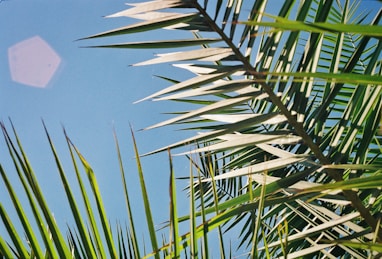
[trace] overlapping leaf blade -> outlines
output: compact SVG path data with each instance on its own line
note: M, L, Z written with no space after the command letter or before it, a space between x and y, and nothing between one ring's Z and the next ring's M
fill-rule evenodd
M191 246L193 251L197 250L195 243L200 237L206 243L208 232L225 227L228 231L244 223L240 236L240 246L249 245L252 255L262 239L267 249L257 251L257 256L293 257L304 256L319 257L342 253L357 258L366 258L380 247L370 244L371 234L382 238L377 215L382 206L380 189L381 137L378 133L381 119L381 54L382 50L380 24L382 10L377 11L372 21L368 22L366 15L357 13L358 4L347 1L285 1L276 5L273 1L257 0L249 5L239 0L216 1L176 0L164 0L132 4L132 8L106 17L125 16L145 20L135 24L83 38L92 39L162 29L175 29L179 32L194 30L195 39L184 41L184 34L174 40L165 39L104 45L98 47L127 48L162 48L191 47L182 52L169 52L151 60L140 62L136 66L193 60L193 65L175 64L179 68L192 72L197 76L187 80L170 79L174 84L143 99L184 101L198 106L185 112L174 112L175 117L147 128L178 124L202 130L200 134L153 151L154 153L193 144L198 147L190 153L198 153L199 157L193 164L197 169L199 181L190 181L196 198L200 198L200 210L178 220L183 221L195 216L203 218L200 226L191 223L192 231L181 236L184 248ZM158 251L168 252L171 242L158 247L155 236L151 236L154 251L151 255L158 256ZM351 239L351 243L334 242L340 238ZM152 220L148 219L150 234L154 235ZM213 39L209 36L206 32L214 32ZM323 236L330 242L321 243ZM270 10L278 15L266 15ZM293 141L285 141L292 136Z

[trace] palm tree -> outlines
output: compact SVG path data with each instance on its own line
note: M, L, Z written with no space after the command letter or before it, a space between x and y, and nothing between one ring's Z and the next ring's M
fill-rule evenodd
M155 0L135 4L131 7L108 17L132 17L143 21L84 38L91 39L171 28L172 40L166 39L92 46L107 48L149 48L178 49L134 65L152 65L169 62L179 69L187 70L194 75L186 80L161 76L172 85L143 99L179 101L195 108L185 112L174 111L174 117L147 128L181 124L186 129L202 132L192 137L153 151L149 154L186 147L188 151L180 153L189 157L191 166L188 191L190 195L190 212L179 218L176 208L175 175L170 169L171 214L168 226L170 231L169 240L163 239L159 246L154 230L139 158L137 162L145 205L152 249L146 256L180 257L182 251L192 257L208 258L208 233L218 230L221 258L233 257L226 239L230 231L239 229L238 245L248 258L298 258L305 257L378 258L382 252L380 224L381 198L381 93L382 86L381 67L382 32L380 25L382 9L370 13L362 12L362 3L330 0L280 1L255 0L250 3L239 0L216 1L178 0ZM136 239L127 190L125 194L130 224L126 233L117 225L117 242L106 217L93 171L74 144L67 138L69 148L77 172L76 158L82 164L91 184L97 207L93 212L87 202L87 192L83 189L82 196L88 209L89 227L79 213L52 142L50 142L78 229L70 229L67 243L51 216L33 176L33 172L17 138L13 141L2 124L10 153L25 187L36 219L47 224L49 231L41 224L40 229L46 253L39 245L20 207L19 215L28 239L28 246L19 241L20 235L14 234L10 247L0 235L0 255L67 257L71 255L78 257L114 257L139 258L143 256ZM12 223L1 206L0 214L9 232L13 234ZM189 232L179 234L179 223L190 222ZM10 195L17 205L17 197L7 183ZM101 225L97 226L93 216L98 213ZM7 182L6 172L0 167L2 178ZM77 174L79 185L83 182Z
M368 251L382 240L380 225L381 196L380 189L381 149L379 132L381 113L381 21L382 9L376 11L373 17L362 11L362 3L347 1L274 1L258 0L250 3L237 0L221 1L169 0L143 2L108 17L129 17L144 20L137 23L87 37L89 39L162 29L185 30L193 34L193 38L182 38L184 33L174 40L161 40L100 45L94 47L117 48L167 48L192 47L179 52L168 52L153 59L135 64L135 66L160 64L168 61L178 68L187 70L195 74L190 79L179 81L175 78L166 78L174 84L143 99L172 100L194 104L195 108L152 126L147 129L179 123L190 129L197 129L203 133L151 152L154 153L189 145L195 145L192 151L181 153L190 156L202 181L191 181L197 197L202 199L205 213L213 215L203 226L227 231L242 222L241 246L247 247L252 256L261 258L267 255L297 257L308 254L312 256L343 256L361 258L370 255ZM196 231L204 231L202 225Z

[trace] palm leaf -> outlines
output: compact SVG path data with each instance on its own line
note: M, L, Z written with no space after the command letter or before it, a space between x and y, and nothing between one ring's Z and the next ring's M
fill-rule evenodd
M226 225L228 231L244 221L246 227L241 232L242 244L258 246L260 239L269 246L257 256L318 256L345 252L355 257L366 257L368 253L361 249L369 246L347 246L333 241L341 237L347 237L360 244L369 244L367 235L372 231L382 240L382 235L375 213L381 209L380 192L377 188L381 163L381 138L378 134L381 112L381 54L382 50L380 24L382 10L376 10L374 18L358 11L361 3L346 1L285 1L276 6L271 1L257 0L249 5L244 1L181 1L145 1L108 17L126 16L145 20L135 24L91 36L86 39L162 29L176 29L175 40L151 40L146 42L114 44L100 47L164 47L174 48L173 44L184 39L188 31L194 30L195 40L184 41L190 48L180 52L169 52L147 61L140 62L134 65L149 65L169 62L196 75L187 80L170 79L174 84L143 99L174 100L198 105L184 112L174 112L175 117L146 128L183 124L190 129L200 129L202 133L151 152L155 153L192 144L198 146L191 153L199 153L198 160L193 162L202 178L200 182L192 183L197 197L201 199L202 212L195 212L196 216L213 213L218 207L218 214L194 230L192 236L183 235L185 242L204 236L206 231ZM333 218L353 228L360 227L355 234L332 225ZM253 178L265 171L272 181L265 185ZM304 181L296 188L290 186L303 171ZM321 232L331 243L322 244L316 237ZM300 192L309 182L317 184L307 193ZM342 191L340 195L324 192L334 188ZM265 224L260 224L255 215L262 215ZM192 60L192 64L176 64L186 60ZM208 32L214 32L213 41L208 41L212 38ZM257 250L253 246L249 251Z

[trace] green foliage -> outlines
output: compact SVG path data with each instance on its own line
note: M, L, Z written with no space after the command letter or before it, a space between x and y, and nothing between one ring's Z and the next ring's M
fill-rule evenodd
M133 5L128 9L106 17L129 17L143 21L84 38L87 40L167 29L178 39L151 39L146 42L119 43L93 46L109 48L177 48L175 52L164 53L151 60L139 62L135 66L171 63L178 69L188 70L193 76L186 80L162 76L173 84L141 100L173 100L195 105L195 109L184 112L174 111L175 117L147 128L179 124L190 130L198 129L201 133L154 151L149 154L185 147L192 151L181 152L190 158L190 213L178 218L174 173L170 162L170 201L169 242L164 237L161 244L157 241L136 143L134 147L152 248L146 256L137 242L127 189L125 184L125 194L130 224L125 233L118 227L118 242L112 235L94 173L84 158L67 137L67 141L77 173L78 185L83 186L76 161L80 161L91 185L91 192L81 189L90 227L86 228L71 192L51 141L51 146L76 224L76 229L71 229L67 243L51 215L20 142L11 139L3 125L3 130L10 154L37 221L43 244L38 243L5 172L0 171L28 239L28 245L21 241L20 234L13 230L12 222L4 210L0 210L3 222L12 238L10 246L0 237L0 253L8 257L14 254L20 257L31 256L42 257L44 252L51 257L66 257L71 253L77 257L179 257L183 253L198 257L207 258L209 254L209 232L218 231L221 257L232 257L225 240L231 231L239 230L239 247L247 252L246 256L261 258L339 257L344 258L374 258L379 256L382 237L380 214L382 208L381 183L382 162L381 157L382 70L381 53L382 48L380 24L382 9L376 11L374 17L361 12L361 3L346 1L277 1L255 0L250 3L240 0L213 1L179 0L157 0ZM178 225L189 220L189 231L181 234ZM88 193L96 200L96 210L92 209L88 201ZM97 214L101 225L100 231L94 219ZM120 161L123 181L124 171Z
M16 193L8 177L8 175L0 165L0 172L14 206L17 212L17 218L11 219L8 215L2 204L0 204L0 214L3 223L11 240L6 240L0 234L0 257L11 258L116 258L142 258L141 254L144 253L144 244L140 244L137 240L134 222L126 182L126 177L123 166L117 138L115 137L125 198L129 217L128 218L129 224L124 231L120 225L113 228L110 224L104 208L104 204L96 177L91 166L65 133L68 149L71 156L77 179L81 192L78 198L73 195L74 183L69 183L58 155L46 129L46 132L50 145L72 214L76 225L67 229L60 229L55 221L47 203L43 202L42 194L34 173L15 131L13 140L3 123L1 125L6 142L9 149L9 155L14 164L19 179L28 198L29 206L33 212L33 218L25 213L26 204L19 199L20 194ZM149 200L140 160L135 142L134 135L132 135L134 142L134 149L137 156L137 167L142 193L142 198L146 211L148 231L151 239L152 251L145 257L153 256L160 259L160 250L165 254L172 254L172 250L178 258L183 246L178 233L179 224L176 212L177 203L175 189L175 177L171 172L170 183L171 188L170 197L172 206L171 215L171 228L175 230L171 234L174 240L174 246L168 245L159 248ZM81 174L86 174L91 190L86 189ZM14 225L19 219L22 223L22 229L25 233L19 231ZM37 223L40 232L34 231L30 224ZM86 215L79 211L85 207ZM82 164L82 169L77 166L78 162ZM117 235L111 233L114 228L116 231ZM90 202L95 200L95 206ZM63 238L66 234L67 238ZM191 236L196 240L195 236Z
M188 129L197 129L203 133L153 151L149 154L198 143L198 145L180 154L196 155L198 162L194 162L202 176L201 183L193 183L197 197L204 197L204 212L210 215L207 228L224 228L228 231L236 226L244 226L241 232L241 245L261 257L287 255L291 258L309 254L313 257L331 253L357 257L369 256L365 250L333 243L321 243L322 239L328 240L351 239L361 243L382 238L378 222L380 203L379 181L381 165L379 128L381 115L381 54L380 29L381 9L372 18L360 11L360 3L347 1L272 1L255 1L248 3L241 1L162 1L144 2L107 17L129 17L144 20L135 24L87 37L92 39L133 32L141 28L145 31L158 29L157 19L161 21L168 18L171 23L160 28L173 30L171 35L178 38L170 41L157 39L140 43L142 48L174 48L168 44L183 40L186 31L192 31L195 45L203 39L217 41L175 52L168 52L150 60L139 62L135 66L169 63L180 69L188 70L196 76L182 81L172 77L174 84L141 100L173 100L196 104L195 109L180 113L175 111L175 117L151 126L146 129L181 123ZM139 42L97 46L102 47L139 47ZM178 23L171 22L181 17L192 18ZM191 40L187 37L185 42L189 48ZM267 251L260 244L268 244ZM334 227L333 222L341 222Z

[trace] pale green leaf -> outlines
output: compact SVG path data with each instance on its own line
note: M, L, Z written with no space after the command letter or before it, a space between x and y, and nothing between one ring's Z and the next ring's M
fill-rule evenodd
M305 157L301 157L295 156L296 157L280 158L274 159L264 162L259 163L246 167L239 169L233 170L227 173L222 174L214 177L214 180L228 179L230 178L242 176L247 176L258 173L265 172L271 172L271 171L279 169L292 164L302 162L307 159ZM213 179L210 178L202 180L205 182L211 181Z
M250 118L239 123L231 125L227 125L224 127L222 127L218 130L213 131L205 133L202 133L195 136L175 143L159 149L153 151L146 154L144 155L148 155L164 151L164 150L171 149L178 147L195 143L203 141L210 139L217 138L225 134L231 133L249 125L253 125L260 124L274 116L274 114L270 113L271 114L266 114L254 117L255 118Z
M256 146L269 153L275 156L277 156L281 158L286 158L295 156L295 154L284 150L282 148L276 147L275 146L264 143L257 143Z
M310 228L306 229L302 232L294 234L288 236L288 242L304 239L310 236L315 235L322 232L326 230L334 227L340 224L342 224L352 220L353 219L358 217L361 215L357 212L353 212L355 213L350 213L341 217L334 219ZM280 245L281 242L284 242L284 240L281 240L268 244L268 248L274 247ZM259 248L262 249L264 248Z
M331 242L333 242L337 244L346 246L359 249L374 251L381 253L382 253L382 244L378 243L372 243L368 242L366 243L347 241L349 240L335 240Z
M155 128L160 127L178 122L183 120L190 119L197 116L207 113L215 112L219 110L234 106L250 100L256 97L252 96L240 96L238 97L229 99L225 99L209 105L195 110L182 115L176 117L156 124L146 128L144 129L146 130ZM257 89L252 92L254 93L258 93Z
M170 18L174 16L179 14L180 13L168 12L144 12L146 13L142 13L131 15L129 15L129 17L141 20L145 20L145 21L149 20L158 19L165 19ZM168 27L164 27L165 29Z
M260 134L244 134L240 135L236 134L230 134L230 139L219 143L207 146L187 152L178 155L189 154L221 150L224 150L232 148L238 148L246 146L259 144L263 143L270 144L276 144L280 145L285 144L294 144L301 140L300 136L288 135L282 135ZM218 138L224 139L228 135L224 135Z
M177 14L173 16L155 19L141 22L131 25L115 29L101 33L82 38L80 40L96 38L127 34L140 32L153 30L163 28L181 22L186 22L198 15L192 13L190 14Z
M222 80L209 86L196 88L197 89L193 89L179 93L155 99L156 100L171 100L197 96L204 95L210 95L234 91L251 85L252 84L256 82L257 81L244 79L242 80L226 80L228 81ZM259 88L258 91L260 91ZM257 88L252 88L255 89Z
M333 183L327 184L322 185L306 189L301 191L301 193L306 193L320 191L341 190L365 189L369 189L378 188L382 185L382 175L377 174L375 175L366 177L362 177L351 179L349 179L345 181L341 181Z
M212 43L221 41L221 39L211 39L206 38L202 39L191 39L171 40L155 41L133 42L121 43L117 44L103 45L88 46L88 47L93 48L122 48L143 49L166 48L179 48L193 46L197 46L199 45Z
M368 164L333 164L329 165L323 165L323 168L342 169L362 170L382 170L382 165Z
M265 15L275 19L275 22L259 22L255 21L241 22L238 23L254 26L261 26L279 29L281 30L302 31L307 31L317 33L346 33L359 34L365 36L382 37L382 29L380 26L370 25L348 24L342 24L338 23L336 24L325 22L315 22L311 23L305 22L300 21L290 20L286 18L274 16L267 14Z
M235 123L255 117L260 115L262 114L206 114L208 115L203 115L200 117L207 119L215 121L223 122L228 123ZM285 116L283 115L274 115L271 119L264 121L263 124L278 124L286 121L287 120Z
M224 78L232 74L235 71L229 71L231 72L226 72L210 74L205 75L197 76L188 80L183 81L179 83L173 85L157 92L135 102L136 103L153 98L157 97L161 95L167 94L185 89L192 88L204 85L222 78Z
M232 50L228 48L210 48L206 49L200 49L188 51L171 53L162 54L158 54L159 57L157 58L134 64L133 66L137 66L150 65L168 62L172 62L190 60L197 60L222 54L226 55L230 55L232 54Z
M178 67L184 69L185 69L195 74L210 74L215 72L216 70L217 69L206 67L204 67L198 66L194 64L188 64L184 63L186 64L173 64L174 67Z
M378 75L370 75L350 73L333 73L311 72L268 72L265 74L270 74L276 76L284 76L288 77L300 78L304 81L309 80L309 81L314 80L318 80L322 79L329 82L344 83L357 84L361 84L368 85L366 84L377 85L382 85L382 76Z
M137 4L136 3L134 7L106 16L106 18L111 18L124 16L127 17L131 17L131 15L135 15L136 14L150 12L155 11L163 9L176 7L182 5L182 1L180 0L168 0L164 1L160 0L162 1L150 1Z
M334 246L334 244L318 244L311 242L313 243L310 247L303 249L301 249L295 252L289 253L287 257L280 257L280 259L284 259L286 258L290 259L299 258L305 258L311 254L315 252L322 251L326 251L324 250ZM265 249L269 249L267 246Z

